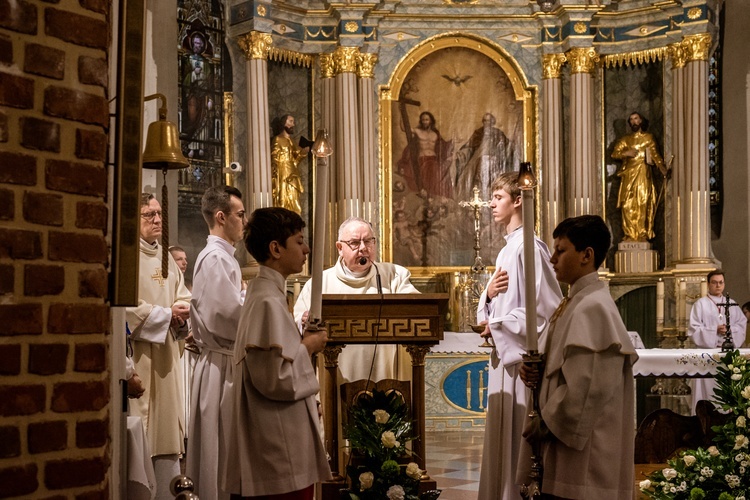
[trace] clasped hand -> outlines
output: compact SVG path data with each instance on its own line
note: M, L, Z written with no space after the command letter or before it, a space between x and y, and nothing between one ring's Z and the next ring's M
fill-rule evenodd
M498 269L493 276L488 286L487 291L487 297L491 299L495 298L498 294L507 292L509 280L508 273L502 269Z
M184 326L185 322L188 320L189 316L190 307L186 304L178 304L180 303L172 305L172 317L170 325L171 326L176 328Z

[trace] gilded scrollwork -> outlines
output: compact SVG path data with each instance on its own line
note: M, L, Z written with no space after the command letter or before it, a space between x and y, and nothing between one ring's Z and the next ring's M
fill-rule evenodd
M347 47L339 46L333 54L335 69L336 74L349 73L356 73L360 52L358 47Z
M543 78L548 79L561 78L561 70L563 65L567 60L565 54L561 53L556 53L552 54L545 54L543 57Z
M571 73L593 73L599 60L599 56L594 47L577 47L569 50L566 54L567 61L571 64Z
M357 69L358 69L357 73L360 78L374 78L374 67L378 60L377 54L371 53L362 53L359 57L359 63Z
M686 65L686 55L682 42L674 43L668 46L669 54L672 61L672 70L682 68Z
M686 61L707 61L709 57L709 51L711 43L711 35L707 33L703 33L684 37L682 43L685 53Z
M272 38L270 34L252 31L251 32L239 38L238 43L246 58L251 59L267 59L272 42Z
M325 54L320 54L319 59L321 78L333 78L335 75L335 67L334 63L333 54L329 53L323 53Z

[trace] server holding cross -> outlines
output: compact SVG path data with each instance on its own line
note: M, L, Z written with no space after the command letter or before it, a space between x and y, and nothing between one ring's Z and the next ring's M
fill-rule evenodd
M692 307L688 330L688 335L698 347L710 349L722 348L728 350L743 344L745 340L745 331L747 320L741 311L739 305L724 294L725 284L725 278L723 270L717 269L707 274L708 290L708 295L697 300ZM691 383L693 395L692 410L694 414L696 402L703 399L711 400L716 386L714 379L709 378L704 379L694 379Z

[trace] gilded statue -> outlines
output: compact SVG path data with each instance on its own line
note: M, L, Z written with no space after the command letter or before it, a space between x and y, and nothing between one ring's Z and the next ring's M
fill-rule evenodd
M647 131L649 121L637 112L632 112L627 120L632 132L617 140L611 158L623 161L616 174L621 178L617 206L621 211L624 241L634 241L643 242L654 238L654 222L657 198L651 169L654 164L665 177L669 171L659 153L653 135Z
M291 137L294 132L295 121L293 115L284 115L279 119L280 129L272 141L271 159L272 169L272 194L274 206L286 208L301 214L300 198L304 190L299 172L298 166L309 150L309 147L301 148L295 145Z

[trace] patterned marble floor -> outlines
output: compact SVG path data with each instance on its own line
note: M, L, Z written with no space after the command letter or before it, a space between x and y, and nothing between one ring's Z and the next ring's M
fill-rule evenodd
M476 500L478 490L484 433L475 431L435 431L427 433L426 442L426 461L429 475L437 481L437 486L442 492L439 500Z

